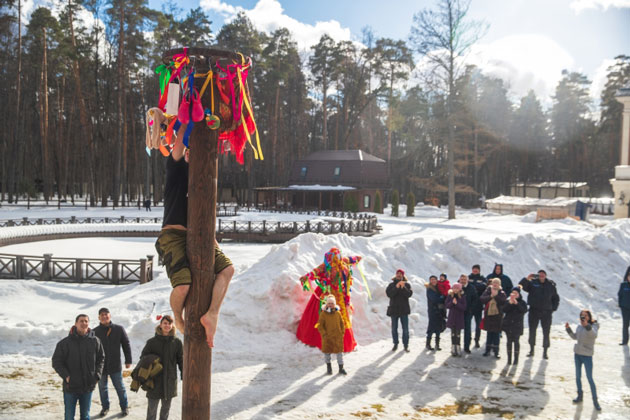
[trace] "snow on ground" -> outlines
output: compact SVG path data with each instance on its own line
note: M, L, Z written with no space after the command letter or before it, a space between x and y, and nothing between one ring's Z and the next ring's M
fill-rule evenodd
M400 418L596 418L587 389L583 406L573 406L570 401L575 391L572 345L562 326L566 320L574 324L581 307L591 308L603 325L594 355L595 377L603 409L599 419L626 417L630 409L630 357L627 347L618 347L620 323L616 300L619 281L630 261L630 220L601 219L598 226L569 219L534 223L531 216L496 215L482 210L459 211L457 220L447 221L445 208L416 207L416 218L379 216L383 232L371 238L304 234L282 245L223 243L224 252L235 262L236 273L223 307L213 357L212 417L221 419ZM95 320L98 307L109 306L114 321L127 327L135 358L153 331L156 315L167 310L170 285L161 268L153 282L143 285L112 286L0 280L0 419L56 419L63 413L59 379L49 365L55 343L66 335L77 313L86 312ZM448 273L452 282L475 263L482 264L482 275L491 272L494 262L501 262L515 283L523 276L542 267L557 284L561 299L560 308L554 315L550 361L540 360L541 348L533 360L522 357L518 368L507 369L505 361L483 358L478 350L460 360L449 357L449 332L444 333L441 353L423 351L426 322L426 301L423 284L430 274ZM345 357L348 377L326 376L321 353L296 341L294 332L309 295L301 290L298 278L321 262L324 252L336 245L346 254L364 256L361 266L373 295L370 301L357 271L353 290L354 326L359 348ZM153 240L130 238L91 238L33 243L3 247L2 252L37 254L53 249L56 255L115 256L117 252L144 255L153 252ZM411 353L392 353L384 290L395 270L405 268L415 292L411 300ZM146 400L142 394L129 393L132 409L131 419L145 418ZM171 418L180 419L179 397L171 408ZM100 410L98 392L94 392L92 414ZM526 335L520 339L524 353L527 348ZM292 215L272 214L279 220ZM117 400L112 388L113 408Z

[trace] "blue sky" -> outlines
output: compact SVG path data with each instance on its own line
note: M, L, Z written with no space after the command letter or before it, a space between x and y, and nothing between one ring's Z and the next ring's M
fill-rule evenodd
M606 68L617 54L630 54L630 0L472 0L469 16L475 19L482 19L489 24L489 31L479 42L469 59L489 73L505 80L515 98L524 95L529 89L533 89L547 103L564 68L582 72L594 80L592 96L596 99L603 85ZM259 30L270 31L284 25L293 32L301 49L307 50L324 32L336 39L361 40L361 29L369 25L378 37L408 39L413 14L425 7L434 7L435 2L426 0L395 0L385 3L390 7L383 7L384 2L373 0L317 0L179 0L178 5L186 10L200 6L208 12L213 21L213 31L217 32L225 21L229 21L239 10L243 9ZM151 7L161 8L162 1L150 0Z

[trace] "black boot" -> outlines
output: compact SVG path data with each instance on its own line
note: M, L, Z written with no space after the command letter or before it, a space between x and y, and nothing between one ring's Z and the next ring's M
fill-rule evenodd
M326 366L327 364L327 373L328 375L332 375L333 374L332 365L331 363L327 363Z
M493 351L496 359L500 359L499 352L499 346L495 345Z
M548 348L544 348L543 357L543 359L547 360L548 358L548 354L547 352Z
M533 357L534 355L534 346L530 345L530 351L527 355L527 357Z
M398 347L398 343L395 343L392 349L392 352L395 352L396 351Z
M404 351L406 352L410 352L409 347L408 349L408 345L405 345L404 347Z
M514 354L513 365L517 365L518 363L519 356L519 352L517 351L515 351Z
M595 396L593 400L593 404L594 408L598 411L601 411L601 406L600 406L596 397Z
M510 347L508 345L507 354L507 364L510 365L512 364L512 351Z
M431 339L429 336L426 340L426 350L432 351L434 350L432 346L431 348Z
M441 350L440 345L440 339L437 335L436 338L436 344L435 349L436 351L440 351Z
M339 367L339 374L342 375L347 375L347 373L344 368L344 365L340 364Z
M480 348L479 339L480 338L476 338L475 341L475 347L476 349Z
M582 391L578 391L577 397L574 400L573 398L573 403L581 403L583 400L583 393Z

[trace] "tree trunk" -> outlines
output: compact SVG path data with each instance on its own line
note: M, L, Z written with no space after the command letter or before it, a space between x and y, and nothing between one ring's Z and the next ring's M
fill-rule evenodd
M328 147L327 144L327 94L328 82L326 73L324 70L323 77L322 87L323 93L322 107L323 117L322 142L324 151L325 149L326 151Z
M118 99L117 103L118 107L118 129L117 138L114 144L115 150L115 161L113 179L112 197L114 206L118 207L119 198L121 193L121 177L123 154L123 150L126 134L126 121L124 117L124 27L124 19L125 13L124 6L124 2L121 2L120 12L117 66L117 79Z
M80 135L86 139L88 146L87 155L89 178L88 186L90 197L90 205L93 206L96 204L96 182L95 159L95 154L92 124L88 116L86 103L82 91L80 73L80 68L78 58L74 58L72 67L80 118ZM74 34L73 23L72 0L69 0L69 21L71 41L74 51L78 53L76 40Z
M46 41L47 33L46 28L42 28L43 57L42 60L41 85L40 111L41 141L42 167L42 172L44 200L48 203L50 196L51 181L49 171L49 151L48 142L49 120L48 88L47 77L47 46Z

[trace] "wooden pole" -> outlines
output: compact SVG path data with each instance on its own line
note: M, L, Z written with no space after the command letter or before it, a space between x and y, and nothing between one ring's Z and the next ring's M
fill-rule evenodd
M189 141L190 150L189 161L187 252L192 276L192 284L185 305L185 313L186 331L184 343L184 365L182 395L182 419L201 420L210 419L211 381L211 371L212 353L206 342L205 331L199 322L200 318L209 308L215 279L214 272L214 253L218 172L217 145L219 130L210 130L203 119L194 125ZM237 55L225 51L203 48L189 48L188 54L198 73L206 73L209 69L208 64L223 58L241 60ZM202 99L203 109L211 109L211 87L209 84ZM164 53L164 61L168 62L174 54L181 53L181 48ZM202 88L205 78L197 78L194 83L198 91ZM219 96L215 90L215 114L218 114Z

